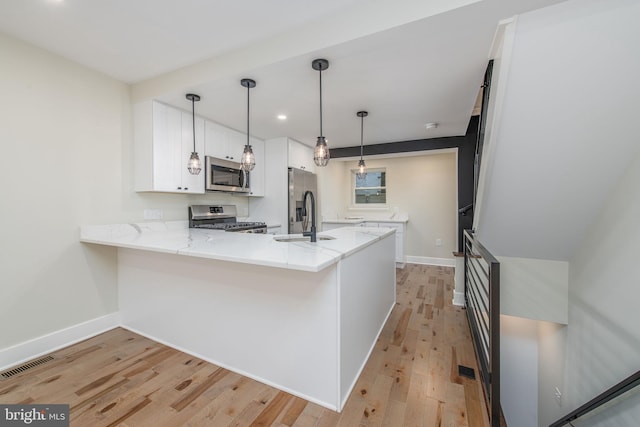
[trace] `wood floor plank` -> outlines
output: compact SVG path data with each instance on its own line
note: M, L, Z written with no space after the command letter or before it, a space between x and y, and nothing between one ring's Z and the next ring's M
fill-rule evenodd
M408 264L405 269L397 270L397 301L342 412L337 413L148 339L125 329L118 328L53 353L54 360L0 382L0 403L66 403L70 405L72 427L96 426L149 427L201 426L214 427L238 426L313 427L358 426L489 427L482 386L479 381L461 377L456 370L459 364L470 367L478 374L476 360L464 309L453 306L453 268Z

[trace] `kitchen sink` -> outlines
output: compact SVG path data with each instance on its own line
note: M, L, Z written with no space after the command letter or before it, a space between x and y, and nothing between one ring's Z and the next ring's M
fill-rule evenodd
M274 236L274 240L278 242L310 242L310 236L290 235L284 235L282 236ZM336 237L328 236L317 236L317 241L328 240L334 240Z

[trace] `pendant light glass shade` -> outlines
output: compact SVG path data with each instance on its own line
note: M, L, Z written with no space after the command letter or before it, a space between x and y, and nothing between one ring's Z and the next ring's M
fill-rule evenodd
M241 85L247 88L247 142L244 148L241 158L241 168L246 171L250 171L254 169L255 165L255 156L252 150L250 143L250 136L249 127L250 123L249 119L250 115L250 110L249 95L250 89L256 86L256 82L254 80L245 78L241 80Z
M325 136L319 136L314 150L314 163L318 166L323 167L327 165L329 161L330 157L329 149L326 143Z
M317 166L322 167L326 166L328 164L330 157L329 149L322 131L322 71L328 69L330 63L325 59L316 59L312 61L312 69L319 71L319 83L320 91L319 89L320 97L320 136L318 136L316 145L314 151L314 162Z
M255 156L250 145L245 145L244 150L241 157L241 166L244 170L249 171L253 170L255 166Z
M196 175L200 173L202 168L200 159L196 151L196 147L195 122L195 102L201 99L199 95L193 94L187 94L186 98L192 102L192 114L193 136L193 150L189 159L188 164L188 170L191 174Z
M201 171L201 162L197 152L192 152L190 158L188 162L188 169L190 173L194 175L198 175Z
M364 160L360 159L358 163L358 170L356 174L358 179L362 179L366 178L367 174L367 169Z
M363 123L364 117L368 116L368 112L364 111L358 111L357 116L361 118L361 158L358 163L357 178L362 179L366 178L367 172L365 162L363 159Z

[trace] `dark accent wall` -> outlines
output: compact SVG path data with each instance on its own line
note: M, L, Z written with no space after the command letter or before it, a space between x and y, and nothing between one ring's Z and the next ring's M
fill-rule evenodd
M473 203L474 183L474 160L477 140L478 116L472 115L465 136L436 138L369 145L364 146L363 156L405 153L453 148L458 148L458 210ZM458 213L458 251L462 252L463 246L462 240L463 230L472 228L473 216L473 209L469 209L465 215ZM360 146L353 147L331 148L331 158L360 157Z

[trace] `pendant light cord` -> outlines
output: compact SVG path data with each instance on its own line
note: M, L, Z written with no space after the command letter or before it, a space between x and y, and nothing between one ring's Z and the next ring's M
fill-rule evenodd
M251 85L247 84L247 144L245 145L249 146L250 145L249 140L250 142L249 129L250 123L249 119L249 115L250 107L249 109L250 95L249 97L250 86Z
M319 81L320 91L320 136L323 136L322 121L322 70L321 67L319 71L320 75Z
M196 150L196 144L195 125L195 97L192 97L192 120L193 140L193 151L195 154Z
M362 115L361 118L361 161L363 158L363 125L364 115Z

